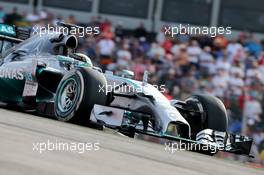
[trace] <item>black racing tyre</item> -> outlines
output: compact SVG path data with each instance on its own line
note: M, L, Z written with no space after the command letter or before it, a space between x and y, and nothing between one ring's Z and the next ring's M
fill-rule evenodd
M56 94L54 107L55 111L55 115L57 119L62 121L66 121L78 124L85 125L89 122L91 110L94 108L94 104L105 105L107 101L106 86L106 80L103 74L97 71L90 68L82 68L80 67L66 74L61 81L58 86Z
M194 134L195 137L198 132L199 132L204 129L210 129L218 131L226 132L228 124L228 119L225 107L221 100L215 97L214 96L201 94L202 95L193 95L186 99L186 103L192 104L196 104L196 107L200 109L201 107L203 112L202 121L202 125L198 127ZM216 154L215 150L213 151L209 149L205 149L199 148L198 149L190 150L192 151L212 156ZM191 126L191 128L196 127L198 126Z
M205 114L205 119L202 125L202 126L201 130L206 129L210 129L218 131L226 132L227 131L228 123L228 119L226 110L224 105L221 100L215 97L214 96L201 94L202 95L193 95L186 100L187 101L191 99L195 99L199 101L202 106L203 110Z

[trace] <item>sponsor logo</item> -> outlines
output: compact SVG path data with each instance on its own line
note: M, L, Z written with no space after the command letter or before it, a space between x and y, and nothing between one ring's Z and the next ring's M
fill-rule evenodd
M14 28L11 26L6 25L4 24L0 24L0 33L4 33L3 34L15 36L16 34Z
M3 68L5 69L0 69L0 78L12 79L17 80L23 80L23 78L24 80L23 69L17 69Z

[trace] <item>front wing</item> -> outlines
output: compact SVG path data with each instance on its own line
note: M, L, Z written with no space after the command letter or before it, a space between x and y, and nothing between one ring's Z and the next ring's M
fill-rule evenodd
M189 139L178 136L173 135L159 131L157 131L149 126L150 120L149 115L131 115L127 114L127 111L128 110L116 107L111 107L96 105L95 106L91 114L90 120L95 123L100 124L106 127L118 130L121 133L125 135L133 138L137 134L145 136L149 136L154 137L160 139L164 139L172 143L176 142L185 143L185 145L190 145L186 148L192 151L204 153L212 155L219 151L222 151L236 154L241 155L251 156L250 152L253 141L253 139L245 136L242 136L225 132L215 131L211 129L206 129L199 132L196 136L196 140Z

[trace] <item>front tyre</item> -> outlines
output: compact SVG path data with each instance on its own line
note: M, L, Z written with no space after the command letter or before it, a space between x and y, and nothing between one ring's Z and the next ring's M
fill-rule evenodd
M227 131L228 121L227 113L224 105L221 100L213 96L209 95L200 94L198 95L193 95L189 97L186 101L187 104L192 102L196 103L198 107L200 103L201 105L201 106L197 108L202 108L203 114L205 115L205 119L202 124L202 128L199 129L201 130L206 129L210 129L218 131L226 132Z
M186 103L195 106L196 110L201 111L202 113L202 117L201 126L191 126L191 128L195 128L195 131L192 131L192 135L195 136L193 139L196 139L196 136L197 133L205 129L212 129L212 130L225 132L227 131L228 123L228 119L226 110L224 105L221 100L213 96L209 95L199 94L201 95L193 95L186 99ZM212 153L212 150L208 149L202 150L204 149L195 149L197 150L193 150L193 151L208 155L213 155L218 151L214 150Z

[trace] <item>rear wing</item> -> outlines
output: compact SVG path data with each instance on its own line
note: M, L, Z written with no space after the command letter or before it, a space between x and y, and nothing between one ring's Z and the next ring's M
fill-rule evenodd
M23 27L13 26L1 23L0 24L0 40L3 40L8 41L14 43L19 43L23 41L24 40L28 39L30 37L31 29L28 27Z

